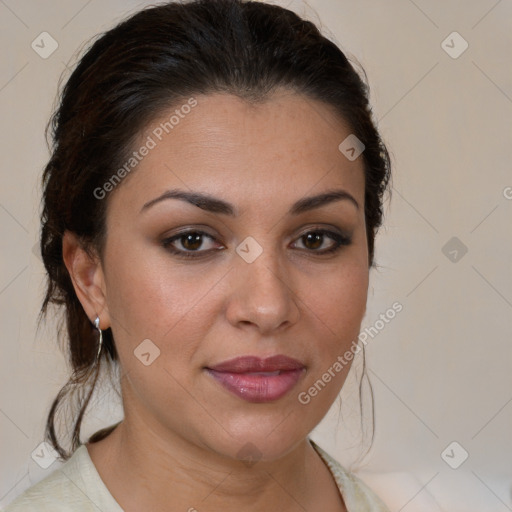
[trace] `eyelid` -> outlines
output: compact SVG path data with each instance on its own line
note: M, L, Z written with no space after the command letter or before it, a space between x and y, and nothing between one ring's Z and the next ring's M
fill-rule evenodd
M306 224L300 228L299 234L294 237L298 238L306 234L312 232L320 232L333 233L342 236L348 237L352 236L352 230L345 230L333 225L329 224Z
M183 226L174 230L170 230L168 235L166 235L166 238L170 238L176 236L187 234L191 232L195 232L202 233L211 237L217 236L212 232L214 231L210 226L201 224L194 224L192 225Z
M348 241L351 241L353 237L353 230L349 229L342 229L336 226L331 225L319 224L310 224L305 226L300 230L298 235L294 235L292 242L312 232L317 233L322 233L327 235L331 234L337 237L342 238Z

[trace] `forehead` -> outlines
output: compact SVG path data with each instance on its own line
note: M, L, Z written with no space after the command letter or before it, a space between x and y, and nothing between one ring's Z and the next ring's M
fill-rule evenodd
M111 199L113 204L109 209L128 205L140 206L168 188L178 187L211 194L250 207L252 202L291 202L309 193L317 193L334 186L347 188L363 205L364 197L364 178L362 157L351 162L338 147L351 133L350 127L329 106L289 91L279 91L262 102L251 103L229 94L198 95L163 112L144 129L133 149L138 154L136 164ZM192 104L194 108L183 108Z

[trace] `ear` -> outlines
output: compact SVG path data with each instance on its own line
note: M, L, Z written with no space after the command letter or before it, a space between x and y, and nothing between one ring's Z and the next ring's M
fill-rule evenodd
M108 311L106 296L106 285L100 259L95 253L93 257L86 252L77 236L73 233L69 231L65 231L62 241L62 249L63 259L70 276L72 282L77 296L92 324L98 315L100 318L100 329L107 329L110 325L110 319Z

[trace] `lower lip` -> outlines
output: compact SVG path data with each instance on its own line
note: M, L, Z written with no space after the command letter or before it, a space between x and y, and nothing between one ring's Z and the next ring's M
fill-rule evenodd
M224 388L241 398L249 402L258 403L270 402L277 400L290 392L300 379L305 369L283 371L278 375L268 375L260 374L219 372L211 369L207 369L208 373L214 377Z

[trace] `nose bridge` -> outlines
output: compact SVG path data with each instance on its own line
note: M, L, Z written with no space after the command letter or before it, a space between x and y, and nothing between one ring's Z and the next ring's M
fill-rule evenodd
M278 257L275 252L267 249L253 263L241 263L240 266L246 280L252 283L256 289L281 295L285 293L286 284L283 270L279 264Z
M248 261L241 258L244 261L238 261L235 272L239 272L242 283L245 282L251 290L251 294L255 297L258 293L266 297L268 301L284 300L289 291L286 285L284 270L279 261L279 256L274 248L268 246L261 249L261 253L252 261Z
M235 267L232 274L234 280L228 310L231 323L249 322L255 325L262 331L275 329L285 323L294 323L298 316L298 311L286 268L281 262L276 248L268 246L256 245L254 238L241 243L237 249L237 254L233 263Z

